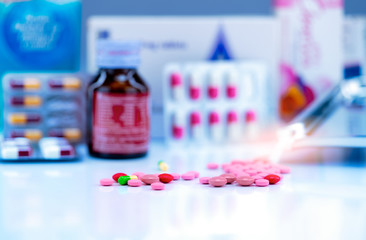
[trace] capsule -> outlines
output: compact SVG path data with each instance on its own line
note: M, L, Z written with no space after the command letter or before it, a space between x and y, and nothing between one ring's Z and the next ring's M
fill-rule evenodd
M31 113L12 113L8 116L8 120L9 124L14 125L24 125L30 123L38 123L41 121L41 117L39 114Z
M201 120L201 115L199 112L195 111L196 112L192 112L190 116L190 125L191 135L192 139L197 140L197 139L201 139L203 136Z
M13 89L17 89L32 90L36 90L40 89L41 85L41 83L39 79L37 78L26 78L24 79L14 79L10 80L10 87Z
M240 137L240 128L238 119L238 115L236 111L229 111L227 115L227 129L228 139L234 141L239 139Z
M235 99L237 97L238 87L238 75L236 71L230 71L228 74L227 79L226 92L227 98L231 99Z
M50 79L48 83L50 88L55 89L63 89L76 90L81 88L81 81L79 78L71 77L66 77L62 79Z
M190 74L189 81L189 95L191 100L199 100L201 97L201 93L202 83L200 78L199 77L199 73L197 72L193 72Z
M218 98L219 97L220 81L220 73L217 71L212 71L210 75L209 74L208 89L208 97L213 100Z
M75 150L73 146L69 144L67 140L63 138L55 138L51 137L51 138L42 138L39 144L41 152L43 157L47 159L58 159L64 157L74 157L75 155Z
M41 139L43 134L42 133L40 130L34 129L27 129L25 130L16 130L12 131L10 135L11 135L12 138L26 138L30 140L31 141L37 141Z
M10 101L11 105L16 106L17 106L36 107L41 105L42 103L42 99L38 96L28 96L20 97L14 96L16 97L12 97Z
M4 145L1 149L1 155L3 159L15 159L31 157L33 152L31 147L29 146L6 146Z
M174 139L178 140L183 139L183 138L185 134L184 117L182 113L178 112L177 112L173 115L172 124L172 135Z
M256 112L252 110L248 110L245 114L245 122L246 124L245 129L246 129L245 133L247 138L250 139L254 139L258 134L258 126Z
M219 113L215 111L212 111L209 115L209 129L212 140L217 142L221 140L222 138L222 126L221 126Z
M179 72L175 72L171 74L170 79L170 83L172 98L177 101L182 100L184 97L184 88L182 76Z
M48 136L51 137L63 137L72 142L79 141L81 138L82 134L80 129L76 128L68 128L64 129L53 129L49 131Z

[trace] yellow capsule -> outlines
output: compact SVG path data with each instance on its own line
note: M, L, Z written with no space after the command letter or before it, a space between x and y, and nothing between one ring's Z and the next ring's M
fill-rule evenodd
M71 77L67 77L63 79L63 87L66 89L79 89L81 86L81 80L79 78Z
M159 165L160 170L166 172L164 171L168 171L169 167L165 162L161 162Z
M12 113L14 114L10 114L8 118L9 123L15 125L23 125L27 123L27 118L26 114L22 113Z
M25 78L24 81L23 86L24 84L24 89L31 90L39 89L41 85L40 80L36 78Z
M67 128L69 129L64 129L64 137L70 141L72 142L75 141L79 141L81 138L81 134L82 136L80 129L76 128Z
M42 137L42 132L39 130L26 130L24 136L25 137L30 140L33 141L39 141Z
M136 179L137 181L138 177L135 175L130 175L130 179Z
M24 97L24 105L29 106L40 106L42 102L41 98L37 96L28 96Z

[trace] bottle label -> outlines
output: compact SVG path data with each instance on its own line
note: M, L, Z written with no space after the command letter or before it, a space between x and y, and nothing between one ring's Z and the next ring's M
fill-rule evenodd
M93 151L106 154L133 154L146 152L148 149L150 126L149 122L148 93L130 94L94 92L93 105L93 117L92 121L93 128L92 135Z

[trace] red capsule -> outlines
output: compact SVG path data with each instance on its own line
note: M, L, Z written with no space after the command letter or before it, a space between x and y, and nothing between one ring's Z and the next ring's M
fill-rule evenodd
M263 178L267 180L268 180L270 184L274 184L278 183L281 179L280 177L274 174L269 174L271 175L267 175L267 176Z

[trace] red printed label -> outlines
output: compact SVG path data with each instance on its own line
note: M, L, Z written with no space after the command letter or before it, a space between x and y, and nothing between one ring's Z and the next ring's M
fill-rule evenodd
M149 136L149 119L148 98L148 94L128 94L112 93L94 92L93 109L93 132L92 134L93 150L100 153L113 154L130 154L146 152L148 148Z

